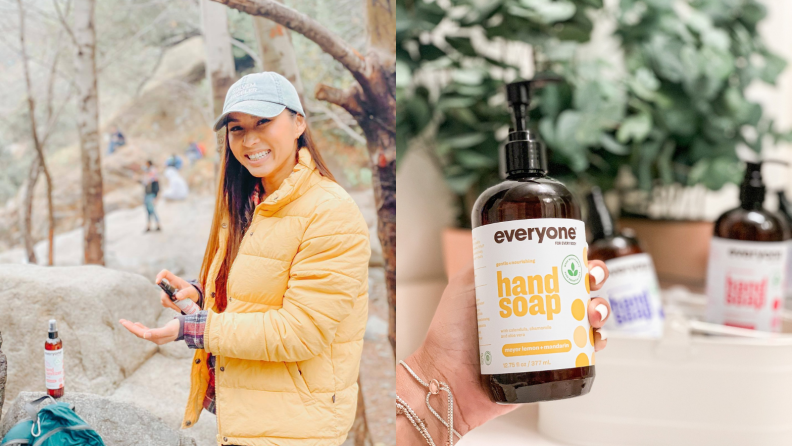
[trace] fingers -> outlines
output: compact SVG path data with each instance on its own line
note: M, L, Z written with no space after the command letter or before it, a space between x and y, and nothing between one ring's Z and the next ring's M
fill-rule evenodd
M587 309L589 321L592 327L597 328L601 328L611 314L611 308L606 299L600 298L592 298Z
M170 284L179 289L185 288L185 287L190 284L183 279L166 269L162 269L157 275L155 281L157 284L164 278L168 280Z
M607 333L605 329L598 329L600 330L595 330L594 335L594 341L595 352L601 350L605 348L607 343Z
M591 291L595 291L601 289L610 274L604 262L597 260L588 260L589 268L589 273L590 287Z
M139 323L133 323L130 321L123 319L118 321L127 329L134 334L140 338L143 338L143 334L148 329L143 325Z
M170 299L165 292L161 292L160 296L161 298L161 303L163 307L169 308L175 311L179 312L181 311Z
M158 329L150 329L143 324L138 322L134 323L124 319L118 320L122 325L139 338L151 341L159 345L168 341L167 336L169 334L169 330L160 328Z

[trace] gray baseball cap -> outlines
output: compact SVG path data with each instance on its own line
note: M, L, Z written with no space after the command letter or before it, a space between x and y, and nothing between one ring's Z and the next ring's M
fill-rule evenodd
M283 76L275 72L262 72L245 75L229 88L225 100L222 114L216 121L214 125L214 131L219 131L226 123L228 114L234 112L240 112L264 118L270 118L278 115L286 108L305 116L298 94L294 86Z

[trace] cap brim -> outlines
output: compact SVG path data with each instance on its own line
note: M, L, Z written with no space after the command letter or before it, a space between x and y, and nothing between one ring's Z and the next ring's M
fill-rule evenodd
M229 114L235 112L245 113L251 115L264 118L271 118L277 116L286 109L285 105L262 101L243 101L233 105L218 118L214 125L214 131L218 131L226 125L226 121Z

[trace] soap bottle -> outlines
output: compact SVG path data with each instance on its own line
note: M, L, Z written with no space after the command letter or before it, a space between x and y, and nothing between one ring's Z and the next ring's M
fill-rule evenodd
M45 377L47 394L55 398L61 398L64 394L64 370L63 363L64 353L62 340L59 338L56 321L53 319L48 321L48 336L45 342Z
M763 206L766 191L761 174L761 163L747 162L745 176L740 189L740 206L726 212L716 220L711 242L707 275L707 318L709 322L744 328L777 332L781 330L781 312L783 308L787 257L786 224L778 214L766 210Z
M784 191L778 191L779 211L787 225L787 233L786 237L787 243L787 261L786 274L785 297L792 297L792 205L785 196Z
M606 298L611 305L612 315L608 325L610 331L627 333L638 336L661 337L663 332L664 316L657 277L651 257L643 251L638 240L627 230L621 232L617 231L616 225L605 203L602 192L598 187L594 187L587 197L588 211L587 226L591 234L591 242L589 246L588 259L604 261L609 271L609 277L603 288L591 294Z
M472 211L473 241L481 381L496 403L527 403L567 398L588 394L595 378L594 355L594 333L588 322L587 309L590 298L585 227L578 202L565 185L547 176L545 149L535 134L527 128L526 121L532 90L548 80L512 82L506 86L507 99L511 109L513 125L505 147L505 164L507 177L503 182L488 189L479 196Z

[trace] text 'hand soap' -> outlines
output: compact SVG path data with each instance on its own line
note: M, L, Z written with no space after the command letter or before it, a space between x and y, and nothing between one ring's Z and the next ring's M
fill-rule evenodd
M586 234L578 203L565 185L547 176L546 162L542 144L525 125L531 90L543 81L536 80L507 84L507 98L513 113L513 125L505 147L507 180L484 191L476 201L472 214L474 260L481 377L493 400L500 403L526 403L567 398L587 394L595 377L593 335L587 316L589 289Z

